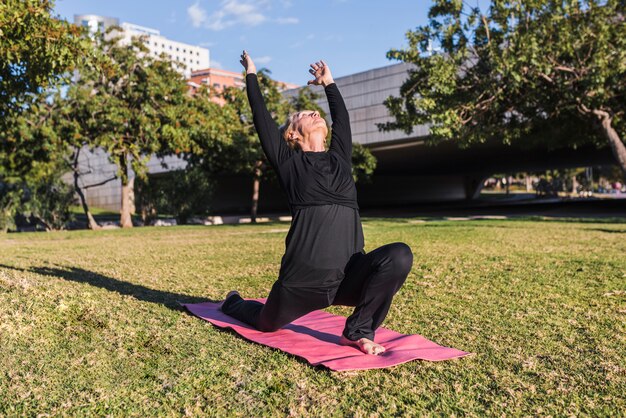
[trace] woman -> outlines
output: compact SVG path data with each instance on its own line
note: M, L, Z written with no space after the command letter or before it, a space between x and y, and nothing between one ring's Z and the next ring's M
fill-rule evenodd
M409 246L401 242L387 244L366 254L355 185L351 171L352 140L348 112L327 64L322 61L311 65L310 73L315 77L307 83L323 86L328 99L332 120L331 144L327 152L324 146L328 130L325 120L315 111L300 111L290 116L280 130L266 108L258 83L255 64L244 50L240 61L246 70L247 93L253 116L253 120L265 154L278 175L281 186L287 195L292 216L292 223L286 238L286 251L282 258L279 277L273 285L265 304L255 301L245 301L236 290L229 293L221 306L223 312L264 332L274 331L310 312L333 305L355 306L355 310L347 320L339 344L353 346L368 354L377 355L385 351L384 347L374 342L374 334L385 318L393 297L404 282L412 266L413 255Z

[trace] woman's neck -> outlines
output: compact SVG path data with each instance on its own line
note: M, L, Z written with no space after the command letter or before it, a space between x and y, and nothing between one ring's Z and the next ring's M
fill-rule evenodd
M303 139L300 144L302 151L307 151L320 152L326 150L324 145L325 137L323 133L318 131L314 131Z

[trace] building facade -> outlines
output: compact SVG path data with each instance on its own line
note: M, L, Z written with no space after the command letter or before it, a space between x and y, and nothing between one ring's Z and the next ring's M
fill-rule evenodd
M207 68L192 72L188 83L192 94L203 85L209 88L212 93L217 94L221 93L224 89L229 87L244 88L245 84L244 72L236 72L214 68ZM284 91L301 87L295 84L278 81L280 90ZM214 97L213 100L220 104L224 103L223 99L219 97Z
M226 88L231 87L242 88L245 86L245 82L243 72L236 72L213 68L207 68L199 70L192 71L188 84L192 93L193 93L202 86L206 86L213 94L219 94ZM212 100L221 105L225 102L221 97L213 95Z
M124 45L130 43L133 36L143 36L145 45L150 50L149 54L155 57L158 57L164 54L171 60L183 65L179 70L187 77L190 77L193 71L210 67L209 50L205 48L176 41L167 38L160 34L159 30L153 29L130 23L124 22L120 22L117 18L94 15L74 15L74 24L86 27L93 33L99 31L103 32L111 26L120 26L123 30L123 37L121 41Z

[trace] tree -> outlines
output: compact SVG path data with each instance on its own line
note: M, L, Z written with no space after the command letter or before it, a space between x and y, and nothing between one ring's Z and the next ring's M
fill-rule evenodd
M96 129L93 125L94 121L91 116L101 111L97 106L99 101L91 99L94 91L83 88L80 84L72 84L67 90L65 95L57 94L50 102L52 116L48 119L51 126L50 133L56 136L55 151L64 162L65 168L71 172L75 190L79 197L80 203L87 219L88 228L94 230L100 229L100 226L92 215L84 192L90 188L103 185L118 178L114 175L102 181L92 184L84 184L83 175L94 173L90 167L85 172L81 166L81 155L95 150L97 143L90 135ZM89 158L85 159L89 166Z
M429 12L429 24L408 32L409 47L403 50L393 49L386 54L388 58L415 64L400 91L400 97L389 97L385 103L396 120L378 126L383 130L401 129L410 134L417 124L430 124L431 142L454 140L463 146L493 140L530 146L541 143L553 148L565 146L574 147L589 143L600 146L607 142L626 177L626 149L623 142L626 134L625 112L626 108L626 39L625 4L623 0L494 0L486 13L462 0L435 0ZM440 45L440 53L430 54L432 44Z
M6 230L33 184L47 177L55 164L56 155L50 152L52 146L46 135L40 135L49 116L46 90L52 90L69 77L71 71L78 63L91 58L91 40L82 37L80 28L52 16L53 2L42 0L7 0L0 3L0 229Z
M89 141L93 147L100 147L108 153L110 161L116 165L122 186L121 215L121 227L132 227L131 212L132 177L131 168L138 177L146 176L146 164L152 155L162 158L167 155L177 154L189 147L189 132L181 121L185 119L186 102L188 98L186 82L182 75L173 68L173 63L162 56L158 59L151 57L143 39L134 36L129 45L120 44L119 27L110 27L106 32L97 36L96 41L102 54L100 62L95 66L81 66L75 85L70 87L79 91L69 97L79 99L69 102L68 106L74 106L74 113L84 116L76 125L75 134Z

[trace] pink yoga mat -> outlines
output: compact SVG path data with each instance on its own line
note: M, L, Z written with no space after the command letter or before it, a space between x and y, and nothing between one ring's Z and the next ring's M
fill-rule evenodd
M183 304L191 313L221 328L231 328L246 339L301 357L313 365L322 365L332 370L339 371L385 368L417 359L433 361L440 361L462 357L471 354L457 349L441 346L417 334L406 335L381 327L377 329L374 341L387 349L381 355L368 355L353 347L339 345L339 340L344 327L346 318L318 310L310 313L274 332L262 332L221 312L218 303L207 302L196 304ZM260 298L255 300L264 303L266 299Z

